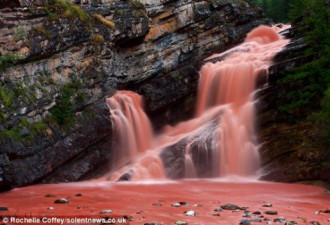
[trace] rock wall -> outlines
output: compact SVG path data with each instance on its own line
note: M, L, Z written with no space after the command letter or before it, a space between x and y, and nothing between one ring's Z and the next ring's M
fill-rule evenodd
M330 168L324 166L322 162L329 162L330 158L329 151L315 139L317 132L317 127L309 125L307 119L291 121L286 117L285 113L280 111L280 107L287 103L291 90L302 89L308 80L301 79L284 81L283 78L289 74L291 69L302 65L313 60L311 56L305 56L304 52L308 47L301 35L301 33L297 32L299 24L295 24L292 29L283 33L291 39L291 43L284 49L275 56L273 64L269 70L267 85L257 93L258 104L257 117L259 119L258 130L259 141L261 143L262 175L261 179L273 181L286 182L301 182L322 185L330 182ZM309 108L304 108L303 111L307 116L310 111L318 108L319 99L315 101L315 105L311 104ZM293 112L292 115L303 118L300 112Z
M0 0L0 121L0 190L42 182L53 182L74 181L93 177L111 168L111 138L111 124L105 98L111 96L117 89L129 89L137 91L145 96L148 114L153 118L156 129L167 123L174 123L191 115L198 76L198 72L202 59L212 54L227 49L243 40L247 32L260 24L264 23L263 12L258 8L240 0L159 0L155 1L149 0L72 0L70 4L62 0L26 0L14 1ZM56 112L65 112L58 116Z

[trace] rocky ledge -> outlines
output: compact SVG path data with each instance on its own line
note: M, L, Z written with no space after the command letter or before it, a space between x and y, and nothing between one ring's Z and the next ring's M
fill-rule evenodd
M242 41L247 33L253 28L264 22L262 11L246 1L236 0L139 0L74 0L70 2L62 0L0 0L0 142L0 191L33 183L73 181L90 178L111 168L111 137L111 123L105 99L119 89L129 89L134 90L145 96L148 113L154 121L156 130L165 123L174 123L191 115L193 110L192 102L195 94L199 68L202 60L213 53L220 52Z

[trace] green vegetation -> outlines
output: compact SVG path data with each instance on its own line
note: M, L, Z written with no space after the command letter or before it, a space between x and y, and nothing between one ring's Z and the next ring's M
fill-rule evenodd
M43 122L39 122L31 123L28 120L24 119L20 119L20 124L10 129L7 129L0 131L0 141L3 142L8 138L13 139L18 141L27 142L31 141L36 135L41 133L45 131L47 129L47 125ZM25 132L23 131L26 130Z
M302 65L294 68L287 74L285 74L283 79L278 81L286 85L294 85L286 95L286 99L282 103L279 109L280 114L286 122L293 123L302 123L309 124L309 129L313 134L313 138L307 139L305 145L310 146L316 146L315 141L324 146L330 146L330 15L330 5L329 1L319 0L293 0L291 6L290 17L298 26L297 35L304 37L305 42L310 46L299 56L309 59ZM329 147L324 148L329 150Z
M51 39L51 35L50 30L49 32L46 28L42 27L39 27L35 28L36 31L42 34L48 38L49 39Z
M14 92L11 90L7 88L1 87L0 85L0 97L1 101L0 102L2 102L7 109L11 109L10 108L13 102L14 96Z
M70 74L71 82L67 84L66 84L61 88L59 96L56 99L56 105L51 109L51 113L50 120L54 121L59 125L64 128L68 128L72 126L74 124L75 106L75 101L74 103L75 98L80 102L84 101L85 99L83 92L78 92L78 94L76 94L78 90L83 84L76 76L75 74Z
M293 4L295 0L251 0L251 2L261 7L265 12L266 17L271 18L276 22L289 22L290 18L289 17L291 5ZM310 1L312 0L308 0L306 1Z
M13 65L19 60L23 58L22 56L15 54L4 54L6 55L1 55L0 58L0 71L1 73L4 69Z
M56 99L56 104L51 111L52 115L51 114L51 118L55 120L60 126L71 125L73 121L74 113L74 107L73 96L75 92L74 88L70 87L70 85L64 85L61 90L59 95Z
M27 34L24 27L23 26L19 26L15 29L15 33L14 35L15 41L17 41L21 40L25 37L26 37Z

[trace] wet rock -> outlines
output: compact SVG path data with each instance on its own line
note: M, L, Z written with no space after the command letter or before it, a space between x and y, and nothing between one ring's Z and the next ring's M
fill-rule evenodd
M108 214L112 213L112 210L106 209L107 210L102 210L98 213L101 214Z
M286 221L284 217L278 217L280 218L275 218L273 221L277 223L285 223Z
M176 221L174 225L188 225L188 223L184 221Z
M129 220L129 221L133 221L133 217L129 215L124 215L123 218Z
M228 210L241 210L244 209L236 205L232 204L226 204L219 207L223 208L221 209Z
M329 195L330 195L330 189L329 188L325 190L325 193Z
M315 225L322 225L317 221L310 221L310 224Z
M195 216L198 214L194 211L188 211L184 213L186 214L184 215L189 216Z
M265 207L272 207L272 203L266 203L262 206Z
M242 225L250 225L251 224L250 220L244 219L242 219L239 224Z
M67 199L63 198L59 199L58 199L54 201L54 203L59 204L68 204L69 202Z
M154 203L151 205L156 206L162 206L162 204L160 203Z
M287 221L286 220L285 225L296 225L299 224L295 221Z
M0 207L0 212L3 211L8 211L8 208L6 207Z
M251 217L252 213L248 211L245 211L243 215L241 216L244 217Z
M180 205L189 206L189 203L184 201L179 202Z
M130 181L132 178L134 174L132 173L135 173L131 170L127 172L122 175L117 181L118 182L126 181Z
M271 215L276 215L279 213L276 211L265 211L264 214Z
M48 198L55 197L57 196L52 194L48 194L43 197L50 197Z
M223 211L224 210L220 207L215 209L214 210L214 211L219 212Z

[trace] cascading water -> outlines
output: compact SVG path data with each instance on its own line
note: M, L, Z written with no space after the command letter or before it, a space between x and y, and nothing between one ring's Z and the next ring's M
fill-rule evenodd
M165 177L165 172L162 168L161 160L158 156L161 150L178 142L184 143L185 159L185 177L203 176L212 177L230 175L246 176L255 174L259 166L259 159L258 148L254 131L254 95L258 75L268 68L274 55L282 49L288 42L278 35L275 28L261 26L249 33L244 43L221 54L215 55L207 59L218 57L222 60L215 63L207 63L201 68L195 119L183 122L174 127L167 126L163 133L156 137L153 137L150 123L142 108L142 98L133 92L121 91L107 100L113 122L113 129L118 141L116 152L120 152L118 158L119 162L134 162L133 166L128 166L120 170L115 177L119 178L125 171L132 171L134 179L157 178Z

